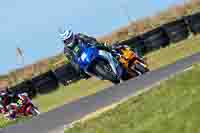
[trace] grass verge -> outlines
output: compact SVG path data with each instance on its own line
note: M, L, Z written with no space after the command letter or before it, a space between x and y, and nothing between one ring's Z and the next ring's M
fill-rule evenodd
M199 132L200 130L199 124L200 120L199 116L200 110L200 96L200 87L199 83L200 77L200 65L195 65L193 69L181 74L180 74L173 78L163 82L158 86L153 89L138 96L134 97L127 101L119 105L115 108L109 111L104 113L97 117L89 120L85 122L75 124L74 128L67 129L65 133L108 133L112 132L117 133L152 133L161 133L159 132L176 133Z
M111 85L111 83L104 81L100 81L93 78L92 79L86 80L82 80L78 82L65 87L61 86L57 91L50 93L46 95L42 95L37 97L33 100L42 112L45 112L62 105L77 99L81 97L90 95L102 90ZM200 36L190 37L189 39L176 44L170 45L169 47L161 49L161 50L151 53L146 56L150 68L152 69L156 69L165 65L170 64L181 58L191 55L195 53L200 52L200 44L199 46L200 40ZM1 115L0 116L0 128L1 128L11 124L7 121L3 119ZM13 121L12 124L14 123Z
M189 39L183 41L178 43L169 45L169 47L160 49L160 50L153 52L145 56L147 59L147 61L151 70L154 69L156 69L165 66L169 64L174 63L178 60L196 53L199 52L200 52L200 36L190 36Z

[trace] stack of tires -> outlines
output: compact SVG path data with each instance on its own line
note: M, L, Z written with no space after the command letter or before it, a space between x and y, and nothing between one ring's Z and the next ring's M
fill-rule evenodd
M10 88L9 89L13 91L15 94L16 92L16 94L25 92L28 93L29 96L32 97L36 96L37 93L35 88L31 81L29 80L27 80L19 84L17 84L17 85Z
M54 90L58 88L58 81L53 72L51 71L49 71L41 75L34 77L31 82L32 82L33 85L37 92L41 94L44 94Z
M143 43L143 44L145 48L146 53L148 53L161 48L161 47L165 47L170 44L168 43L170 42L168 37L164 30L163 29L159 27L160 28L157 28L146 33L142 35L141 36Z
M79 74L77 73L73 67L69 64L66 64L54 70L53 72L55 76L59 83L64 84L62 85L67 85L72 82L75 81L79 80L80 78Z
M121 42L120 45L128 45L137 50L140 55L142 56L148 53L161 48L164 47L168 46L171 43L176 43L180 41L184 40L188 38L190 29L191 29L191 31L195 33L199 33L200 31L200 13L198 13L193 15L179 19L176 21L171 22L163 25L157 28L143 34Z
M179 19L179 20L172 22L169 23L162 26L162 27L166 33L170 41L170 43L176 43L185 39L187 39L187 38L189 35L189 30L187 26L187 24L186 24L184 19Z
M196 34L200 33L200 13L195 13L195 14L188 16L187 15L184 19L187 24L189 28L192 33Z

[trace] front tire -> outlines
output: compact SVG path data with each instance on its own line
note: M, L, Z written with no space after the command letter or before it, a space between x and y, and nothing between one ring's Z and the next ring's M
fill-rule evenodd
M146 68L140 64L136 64L135 67L135 69L139 71L139 73L140 71L142 75L143 74L149 71L149 70L150 69Z
M39 115L40 113L36 108L32 108L30 112L31 112L34 117Z
M113 71L110 65L110 64L105 61L101 60L100 60L96 62L95 62L93 67L93 71L96 75L101 77L102 78L106 80L108 80L115 84L116 84L120 83L120 79L118 77Z

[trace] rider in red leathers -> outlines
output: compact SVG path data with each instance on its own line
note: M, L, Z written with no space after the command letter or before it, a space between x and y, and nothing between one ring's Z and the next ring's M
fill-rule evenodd
M7 89L6 90L0 91L0 113L6 113L8 111L6 107L8 105L11 103L14 97L13 93L11 92Z
M6 113L7 111L6 107L8 104L8 97L6 92L5 91L1 91L0 94L0 112L2 113Z
M15 99L16 102L14 102L10 104L7 106L8 112L5 116L6 117L11 120L15 120L16 119L16 115L18 111L19 109L20 111L20 109L23 105L27 103L28 98L28 94L26 93L20 93L22 94L17 94L16 98Z

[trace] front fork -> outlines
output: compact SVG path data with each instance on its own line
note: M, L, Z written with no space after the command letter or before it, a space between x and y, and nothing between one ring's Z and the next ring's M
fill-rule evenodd
M145 68L149 67L142 61L137 59L135 59L130 65L131 70L135 71L138 75L142 75L142 72L141 72L135 68L135 66L136 64L141 65Z

